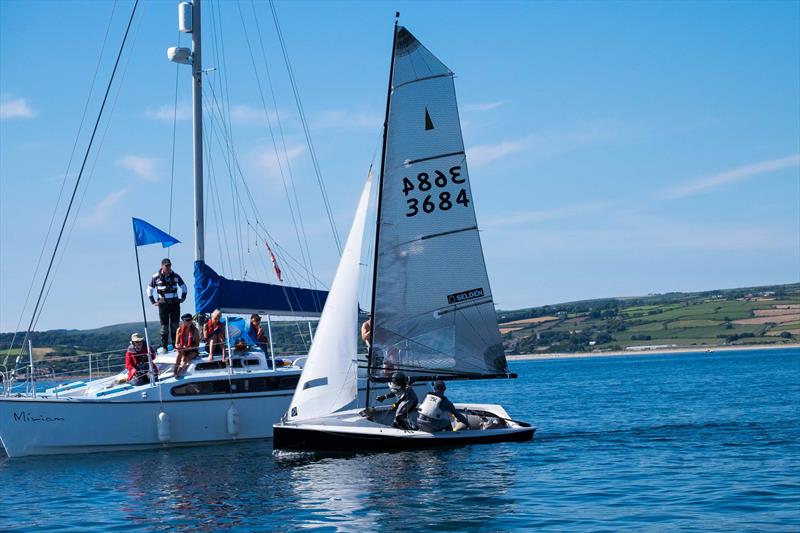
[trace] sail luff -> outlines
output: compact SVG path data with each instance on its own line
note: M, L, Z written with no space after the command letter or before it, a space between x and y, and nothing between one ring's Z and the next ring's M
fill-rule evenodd
M396 17L393 34L393 40L385 113L385 118L383 126L383 135L380 174L378 184L378 192L373 264L370 321L375 314L376 286L379 247L382 195L385 169L388 125L393 87L393 77L397 46L398 22ZM373 360L374 329L370 329L369 344L367 359L367 376L371 376L371 368ZM369 379L367 379L366 390L366 407L369 407L371 388Z

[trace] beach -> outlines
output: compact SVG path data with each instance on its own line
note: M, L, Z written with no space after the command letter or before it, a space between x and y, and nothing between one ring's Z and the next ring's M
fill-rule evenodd
M581 358L619 356L630 356L699 353L730 351L761 350L768 349L773 350L800 349L800 343L777 345L740 345L693 347L681 347L644 350L630 350L595 352L555 353L545 353L510 355L506 356L508 361L518 361L552 359Z

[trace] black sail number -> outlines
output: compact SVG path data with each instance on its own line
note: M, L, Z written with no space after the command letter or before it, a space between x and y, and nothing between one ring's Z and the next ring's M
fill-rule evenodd
M413 178L403 177L402 184L402 190L406 199L408 211L406 213L406 217L414 217L420 213L429 214L437 210L447 211L458 205L468 208L470 200L467 195L467 188L459 188L454 191L443 190L439 191L435 189L445 189L450 183L461 185L466 184L466 178L461 175L461 166L452 166L447 171L435 170L431 173L421 172ZM426 193L417 198L408 196L415 191Z
M407 201L409 208L409 212L405 213L407 217L412 217L418 214L419 210L418 205L418 201L416 198L412 198L407 200Z

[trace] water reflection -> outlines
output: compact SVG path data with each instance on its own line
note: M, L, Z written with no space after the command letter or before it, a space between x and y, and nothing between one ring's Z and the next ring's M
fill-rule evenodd
M298 508L313 517L309 522L318 526L344 524L348 527L371 530L409 528L413 519L413 528L431 527L453 529L485 524L502 515L513 505L514 500L507 495L516 479L512 453L501 453L501 446L496 446L489 455L485 447L476 446L469 448L399 452L332 457L277 455L277 463L285 471Z

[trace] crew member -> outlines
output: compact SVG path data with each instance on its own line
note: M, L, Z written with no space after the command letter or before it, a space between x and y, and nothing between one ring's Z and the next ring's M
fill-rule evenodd
M131 334L131 342L127 349L125 356L125 364L128 371L128 380L131 384L136 386L148 383L150 382L150 371L152 366L153 375L157 375L158 371L154 361L154 351L152 347L147 347L143 336L137 332Z
M225 349L226 339L225 327L221 322L221 311L218 309L212 312L210 320L204 325L204 333L208 354L208 362L213 361L214 355L222 355L222 362L225 363L227 361Z
M180 303L185 302L188 290L181 276L172 271L170 258L164 258L161 263L161 269L153 275L147 288L147 293L150 301L153 305L158 306L159 311L161 342L163 349L167 351L170 340L175 338L179 324L180 310Z
M418 407L418 398L405 373L401 372L395 372L392 376L389 386L390 390L390 394L377 396L376 401L382 402L388 398L397 397L397 401L391 406L395 413L393 427L410 430L415 428L413 422L410 418L410 414Z
M261 324L261 317L257 314L252 314L250 320L250 326L248 332L249 336L256 341L259 347L266 353L268 352L268 346L269 340Z
M370 346L371 322L371 317L361 324L361 338L369 350Z
M175 346L177 353L174 374L176 378L181 377L188 368L190 363L198 354L199 338L200 336L199 331L192 318L191 314L187 313L181 317L181 324L177 331L175 342Z
M417 421L417 425L420 430L432 433L445 430L452 429L451 415L455 417L458 421L469 427L469 423L467 417L462 413L456 410L453 404L445 395L446 387L444 381L438 380L434 383L433 392L428 393L419 408L419 412Z

